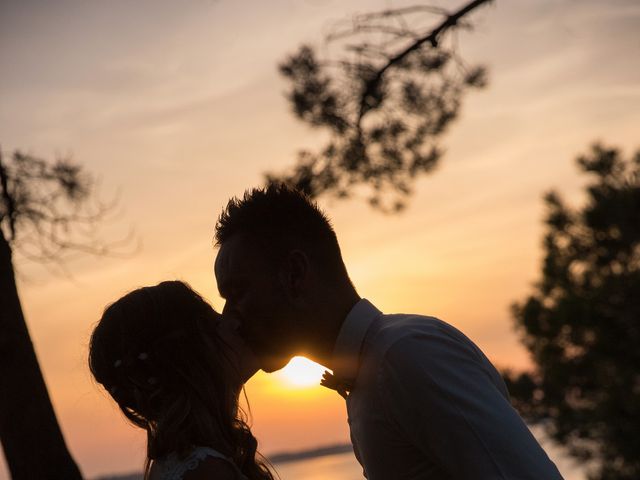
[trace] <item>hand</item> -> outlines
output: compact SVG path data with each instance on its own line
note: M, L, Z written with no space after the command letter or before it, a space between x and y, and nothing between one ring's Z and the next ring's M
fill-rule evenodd
M342 396L346 399L351 388L348 382L342 381L336 377L329 371L325 369L320 385L330 389L335 390Z

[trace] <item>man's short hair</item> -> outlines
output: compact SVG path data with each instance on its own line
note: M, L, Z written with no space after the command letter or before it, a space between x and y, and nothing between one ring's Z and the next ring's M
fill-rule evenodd
M272 184L263 188L254 188L246 191L241 199L236 197L231 198L218 218L215 229L216 244L220 246L233 236L240 235L248 239L263 251L266 260L274 265L281 261L292 250L299 249L306 253L312 262L330 279L348 278L335 232L328 218L312 200L301 192L283 184Z

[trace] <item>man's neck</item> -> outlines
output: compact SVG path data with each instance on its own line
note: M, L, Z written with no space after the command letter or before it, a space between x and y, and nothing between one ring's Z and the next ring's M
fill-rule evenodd
M354 306L361 299L355 290L351 288L332 297L330 302L324 302L324 308L318 312L317 323L321 328L314 332L314 338L311 339L309 349L309 356L315 361L333 370L332 359L335 344L343 324L347 316Z

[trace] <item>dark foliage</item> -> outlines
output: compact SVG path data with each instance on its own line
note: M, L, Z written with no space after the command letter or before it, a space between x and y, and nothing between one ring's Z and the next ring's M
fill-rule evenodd
M285 174L267 174L267 183L283 182L300 190L312 197L327 193L343 197L350 195L358 185L366 187L371 205L386 211L397 211L404 206L416 175L433 171L442 155L440 139L459 112L466 89L484 87L488 78L483 67L468 67L457 53L455 38L456 27L464 26L463 17L489 0L475 0L451 15L435 7L415 6L357 15L345 25L337 25L332 34L327 37L327 45L339 48L339 59L331 61L319 59L315 49L305 45L280 65L280 72L291 84L287 95L296 116L308 125L325 130L330 138L320 152L300 151L297 166ZM442 18L437 27L424 18Z
M92 178L84 172L81 166L65 157L50 161L16 151L6 161L0 160L0 227L12 250L29 259L45 265L57 267L60 272L64 267L64 263L73 253L86 253L98 255L114 254L122 247L131 246L131 237L116 241L108 241L98 233L98 225L106 220L109 214L114 212L115 202L103 203L96 199L96 185Z
M541 421L553 438L568 447L571 454L590 465L593 480L634 480L640 478L640 283L640 150L631 160L624 160L616 149L595 145L588 155L578 158L578 166L593 179L586 189L587 202L580 210L568 208L556 192L546 194L547 213L542 278L529 298L513 307L517 328L535 363L535 372L508 376L514 404L529 421Z

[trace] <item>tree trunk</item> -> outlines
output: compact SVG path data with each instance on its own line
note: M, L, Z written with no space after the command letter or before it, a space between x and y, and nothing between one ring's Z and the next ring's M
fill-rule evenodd
M0 228L0 438L9 469L14 480L47 480L51 479L82 480L81 473L69 452L58 424L25 322L17 290L13 268L11 248Z

